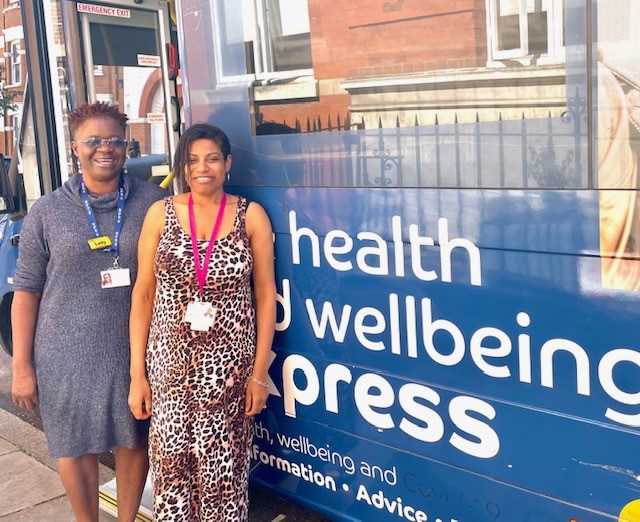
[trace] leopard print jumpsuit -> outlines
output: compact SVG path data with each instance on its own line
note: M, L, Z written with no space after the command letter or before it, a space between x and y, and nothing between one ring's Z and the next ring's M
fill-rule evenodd
M248 475L252 420L244 414L246 382L251 373L255 347L255 318L250 281L253 259L245 224L247 200L239 197L233 230L214 244L203 297L217 308L214 326L207 332L192 331L189 324L183 322L186 307L198 290L190 236L178 223L172 198L165 198L165 224L155 256L156 295L147 351L147 365L152 394L152 416L150 432L150 456L154 498L154 521L246 521L248 516ZM199 241L201 261L209 241Z

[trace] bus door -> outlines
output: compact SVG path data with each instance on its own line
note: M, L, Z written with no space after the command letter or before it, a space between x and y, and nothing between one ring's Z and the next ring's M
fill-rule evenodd
M86 4L77 3L79 20L87 97L89 103L100 101L117 104L130 118L127 138L130 142L129 156L133 158L150 155L164 155L173 151L174 146L168 110L171 106L165 54L167 34L164 28L165 23L157 7L154 11L132 8L120 8L104 6L98 3Z
M134 0L86 1L45 0L22 4L33 94L33 109L35 114L51 114L50 121L43 118L35 128L41 181L53 189L63 183L77 167L69 145L72 138L67 122L67 114L80 104L99 101L117 105L129 118L126 137L129 141L127 167L132 174L144 179L156 176L160 180L169 173L175 140L173 130L176 117L171 105L173 94L168 72L166 47L170 42L170 24L167 4L163 2L138 3Z

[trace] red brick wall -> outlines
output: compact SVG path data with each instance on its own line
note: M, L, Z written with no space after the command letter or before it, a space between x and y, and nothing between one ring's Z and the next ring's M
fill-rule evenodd
M19 8L15 8L4 11L5 27L13 27L17 26L21 24L21 12ZM4 2L7 4L9 2ZM4 9L8 8L8 4L6 8Z
M308 0L314 77L319 80L330 79L361 78L415 73L423 71L477 67L483 67L487 61L485 0L336 0L329 2L325 0ZM266 121L287 122L291 127L297 118L305 128L307 119L317 119L319 114L324 124L330 114L333 125L339 113L343 122L349 106L349 94L322 96L316 101L295 102L279 105L262 105L258 108Z
M317 78L377 76L428 70L483 66L486 61L485 1L475 0L338 0L331 2L321 0L309 0L309 10L314 70Z
M20 26L22 22L19 4L11 3L7 0L2 0L2 11L0 19L0 30L13 27ZM13 150L14 132L10 130L4 131L4 126L11 126L15 123L12 115L5 118L0 118L0 152L6 156L10 156ZM23 54L21 58L21 80L22 84L10 89L19 93L14 100L15 103L22 103L23 99L24 81L26 77L27 69L27 62L26 55ZM11 59L7 56L2 63L5 67L3 78L6 86L10 81L10 73ZM11 42L6 41L3 49L3 53L9 53L11 46ZM22 50L26 49L24 40L20 40L20 45Z
M127 138L130 140L135 139L140 143L140 147L141 151L149 153L149 144L151 139L150 134L150 125L145 123L141 123L130 123L129 125L128 134Z

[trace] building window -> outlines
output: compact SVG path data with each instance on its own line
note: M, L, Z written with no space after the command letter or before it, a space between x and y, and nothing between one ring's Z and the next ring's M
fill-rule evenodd
M223 81L233 81L245 78L264 80L305 76L312 76L310 28L307 1L294 0L224 0L218 4L216 15L221 44L218 50Z
M487 26L489 65L503 65L500 61L515 60L524 65L557 63L564 62L563 0L487 0Z
M21 56L20 41L16 41L11 43L10 52L10 81L11 85L21 85Z
M12 120L12 129L14 133L14 139L17 139L19 135L20 127L20 114L19 112L15 114L14 113Z
M254 53L257 76L312 69L309 16L307 2L301 2L297 0L256 0L257 28L259 37L254 43Z

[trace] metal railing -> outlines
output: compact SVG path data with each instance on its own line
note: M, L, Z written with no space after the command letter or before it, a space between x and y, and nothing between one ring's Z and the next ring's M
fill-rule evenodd
M588 186L587 173L582 160L587 157L586 102L577 94L569 99L564 114L553 117L550 112L547 118L527 118L524 111L520 119L513 120L481 121L481 113L477 113L474 123L460 123L455 115L453 124L439 124L437 116L434 125L419 125L417 115L413 126L403 128L397 118L395 128L384 128L380 118L376 129L366 129L364 120L356 124L346 117L307 119L303 126L297 119L291 133L280 138L297 141L295 148L298 153L286 160L290 168L295 161L304 163L304 173L298 176L299 184L310 186L497 188L584 188Z

